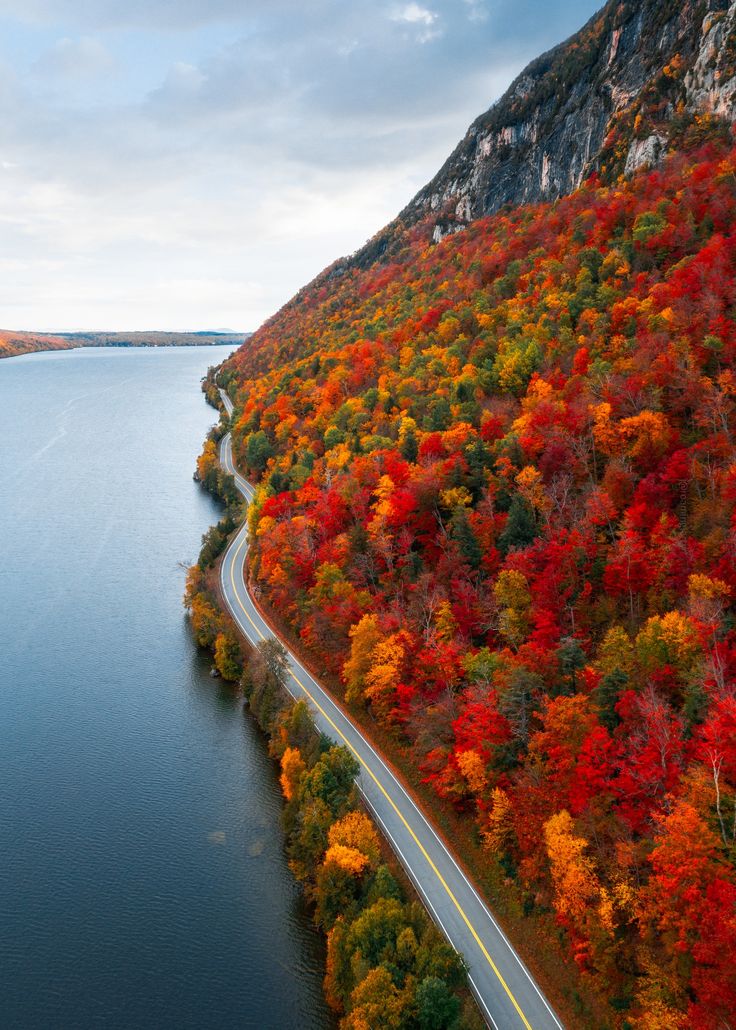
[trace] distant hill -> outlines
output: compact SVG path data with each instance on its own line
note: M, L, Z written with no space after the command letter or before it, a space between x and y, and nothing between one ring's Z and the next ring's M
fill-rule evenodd
M241 345L253 334L216 331L177 333L153 331L133 332L82 332L53 334L0 330L0 358L40 351L69 349L81 347L153 347L230 345L236 347Z

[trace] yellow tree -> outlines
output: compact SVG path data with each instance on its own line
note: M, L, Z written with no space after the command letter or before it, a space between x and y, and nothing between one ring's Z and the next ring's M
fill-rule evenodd
M364 696L371 704L379 716L386 718L394 701L396 689L399 685L406 656L406 645L409 639L404 630L391 635L374 648L372 666L365 676L365 685Z
M609 900L598 879L592 858L586 854L589 842L583 837L577 836L572 818L565 809L549 818L544 826L544 834L554 891L554 907L559 916L574 927L581 936L589 937L589 929L586 924L592 910L598 910L598 919L608 923L610 916Z
M350 657L343 666L343 679L346 685L346 700L350 703L362 699L366 676L373 664L373 654L374 650L382 638L378 623L378 617L374 614L366 614L350 629L351 649Z
M219 467L216 444L213 440L209 439L205 442L202 452L197 460L197 474L200 481L207 482L208 474Z
M649 672L666 664L671 665L683 676L687 676L702 653L701 637L698 627L690 617L674 610L663 615L649 618L636 637L635 648L637 659L643 671Z
M482 797L487 788L487 775L485 765L480 755L474 750L466 750L458 753L456 757L459 769L467 782L471 792L477 798Z
M515 478L520 493L532 508L546 518L547 518L553 505L544 488L541 472L532 466L526 466Z
M340 845L358 850L366 857L372 866L378 865L380 857L380 846L378 837L372 822L368 816L360 811L354 810L332 825L329 831L328 838L330 846Z
M487 816L481 835L484 847L494 853L503 853L511 842L513 831L513 824L512 819L513 809L511 800L507 792L501 788L495 787L491 795L492 804Z
M531 596L526 578L522 573L515 570L504 570L499 574L493 589L495 599L499 607L499 633L514 647L518 647L524 640L528 632L528 616L531 604Z
M230 630L218 633L215 642L214 656L216 668L224 679L234 682L238 680L242 672L242 657L238 640Z
M437 638L442 644L450 644L456 638L458 631L457 623L453 614L451 604L447 599L440 602L435 618L435 623Z
M624 628L619 625L614 625L607 632L599 647L597 665L602 675L610 675L617 670L630 675L634 664L634 649L630 637Z
M377 966L369 971L353 991L351 1000L352 1005L350 1013L341 1021L341 1030L397 1030L405 1025L405 1017L408 999L395 985L389 972L384 966Z
M369 858L359 850L339 843L329 845L324 858L324 866L335 865L353 876L360 876L369 865Z

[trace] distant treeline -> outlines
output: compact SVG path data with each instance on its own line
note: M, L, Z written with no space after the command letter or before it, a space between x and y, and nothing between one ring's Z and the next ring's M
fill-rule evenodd
M38 351L69 349L81 347L115 347L231 345L235 347L239 346L252 334L248 333L212 332L207 331L182 333L151 331L137 332L84 332L49 334L16 331L0 331L0 358Z

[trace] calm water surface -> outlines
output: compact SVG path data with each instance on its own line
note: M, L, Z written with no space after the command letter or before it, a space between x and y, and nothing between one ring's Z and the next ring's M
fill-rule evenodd
M205 433L216 417L199 392L200 376L229 352L220 348L156 350L80 350L0 361L0 1021L4 1028L306 1028L331 1026L321 993L323 955L281 851L278 783L260 738L231 692L208 676L209 663L192 646L181 604L185 564L195 560L202 532L219 517L216 506L192 482L193 463Z

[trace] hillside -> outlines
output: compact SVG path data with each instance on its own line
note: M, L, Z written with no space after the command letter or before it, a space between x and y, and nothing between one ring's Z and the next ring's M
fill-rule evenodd
M238 457L264 484L250 519L256 537L251 574L273 610L290 621L319 665L342 678L349 702L365 706L394 734L440 796L474 817L491 861L505 871L525 912L554 910L587 981L624 1009L645 1014L661 1003L667 1020L636 1025L714 1027L736 1003L736 940L733 814L736 797L734 592L736 588L735 292L736 150L714 144L612 188L591 183L561 202L482 220L436 247L408 246L398 263L342 277L334 290L308 292L255 336L255 357L243 349L223 370L241 409L233 432ZM274 363L269 373L252 372L260 349ZM718 946L705 947L698 930L706 921ZM716 979L723 1002L709 992Z
M239 346L249 337L248 333L197 332L189 333L147 332L85 332L50 334L0 330L0 358L41 351L70 349L80 347L192 346L213 345L226 345Z
M713 1030L729 1026L736 1007L736 473L736 163L729 79L735 5L611 4L577 36L525 72L533 109L571 53L584 55L550 102L548 140L570 131L569 173L544 201L529 177L538 149L520 151L517 184L501 202L468 209L463 233L435 233L439 208L423 202L447 182L466 197L488 196L460 148L426 192L366 250L324 272L259 330L218 374L237 403L233 435L237 458L261 484L252 512L251 577L264 603L293 629L318 668L340 685L348 704L369 714L446 807L451 805L484 848L485 882L519 919L538 928L540 948L564 950L580 971L576 982L562 985L582 1025ZM568 126L569 96L623 89L608 44L618 30L627 69L646 85L606 119L600 149ZM686 91L658 107L664 143L646 151L651 81ZM503 122L518 83L483 124ZM635 49L627 41L635 7L640 28Z

